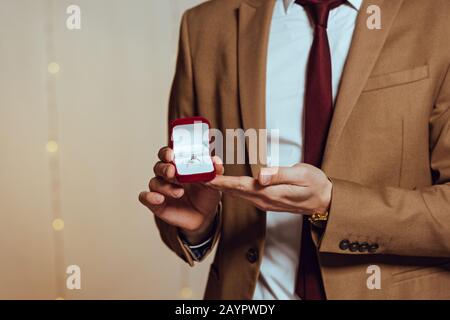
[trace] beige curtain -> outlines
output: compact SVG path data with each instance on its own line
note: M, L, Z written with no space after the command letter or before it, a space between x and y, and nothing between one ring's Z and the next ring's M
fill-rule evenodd
M158 150L166 141L166 106L175 63L179 24L182 12L202 1L196 0L0 0L0 288L0 299L158 299L201 298L209 262L191 270L162 245L151 214L138 203L138 193L146 188ZM81 30L69 30L66 25L68 6L77 4L81 10ZM72 264L81 268L81 289L68 290L66 268Z

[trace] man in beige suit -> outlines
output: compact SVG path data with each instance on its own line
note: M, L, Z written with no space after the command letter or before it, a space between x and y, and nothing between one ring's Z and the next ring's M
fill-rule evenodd
M267 249L268 215L280 212L310 216L320 214L325 226L309 228L317 253L326 299L450 299L450 19L450 2L446 0L363 0L358 11L351 42L339 86L321 168L303 164L281 168L271 175L260 165L225 165L225 177L219 160L215 159L218 177L209 184L180 185L174 180L173 151L164 147L159 154L161 161L155 165L155 177L150 182L150 191L141 193L140 201L154 212L163 240L174 252L191 265L203 259L217 243L217 253L210 270L205 299L253 299L261 286L261 293L274 288L262 285L262 263ZM263 129L267 126L266 87L269 44L276 0L213 0L187 11L182 22L178 63L170 101L169 119L200 115L210 120L212 127L222 130L241 128ZM367 8L371 5L379 6L382 17L382 29L373 31L367 27ZM205 248L199 256L193 251L199 247ZM284 277L276 272L271 277Z

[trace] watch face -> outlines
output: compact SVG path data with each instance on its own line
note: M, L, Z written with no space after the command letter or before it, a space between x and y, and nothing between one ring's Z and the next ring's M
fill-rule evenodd
M193 175L207 173L214 171L214 167L212 161L209 150L209 127L207 123L199 122L180 125L174 127L172 133L174 155L174 162L179 175Z

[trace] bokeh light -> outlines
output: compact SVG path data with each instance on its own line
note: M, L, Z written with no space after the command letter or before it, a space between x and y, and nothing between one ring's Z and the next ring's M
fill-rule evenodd
M59 219L55 219L52 223L52 226L55 231L62 231L64 228L64 222L63 220L58 218Z
M46 147L47 151L50 153L56 153L58 150L58 143L55 141L48 141Z
M54 75L59 73L60 71L60 65L58 63L54 62L48 64L48 71L49 73Z

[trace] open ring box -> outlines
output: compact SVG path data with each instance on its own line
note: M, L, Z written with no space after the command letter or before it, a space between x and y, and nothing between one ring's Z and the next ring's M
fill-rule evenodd
M210 138L209 132L210 124L204 117L191 117L189 118L184 118L173 121L170 126L170 145L174 152L174 158L173 163L176 169L176 178L178 182L183 183L206 182L213 180L216 175L209 148Z

